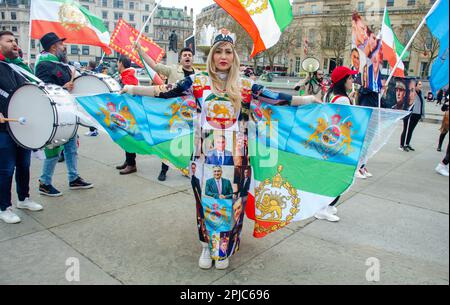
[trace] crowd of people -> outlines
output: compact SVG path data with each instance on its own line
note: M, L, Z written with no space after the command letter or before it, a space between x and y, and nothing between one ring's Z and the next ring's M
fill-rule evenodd
M319 70L297 85L296 89L301 95L296 96L264 90L254 82L256 76L253 69L241 67L233 39L225 30L216 37L207 61L207 71L200 73L194 66L193 51L187 48L180 51L178 65L159 65L136 44L136 48L144 60L165 81L165 85L140 87L129 57L121 56L118 60L118 80L123 88L121 93L164 98L178 97L194 91L193 84L203 84L201 90L195 88L199 114L203 111L200 105L208 93L221 98L238 114L237 128L224 129L201 125L201 130L195 133L201 143L215 139L210 151L196 150L192 159L190 176L196 202L198 231L202 249L199 261L200 268L210 269L214 262L217 269L226 269L229 265L229 258L239 250L245 207L250 187L251 169L248 153L248 141L242 140L241 154L237 155L225 146L233 139L246 139L248 132L249 110L252 99L276 100L292 106L298 106L313 103L328 103L346 105L355 105L354 77L358 72L343 66L337 67L331 75L331 86L325 86L323 70ZM21 58L14 34L7 31L1 31L0 38L0 219L9 224L21 222L20 217L13 211L11 193L13 177L15 171L18 199L17 208L40 212L44 208L30 198L30 166L31 152L16 143L7 131L5 118L7 99L21 85L34 81L16 69L15 65L35 75L43 82L60 86L69 92L73 90L75 76L84 70L96 73L108 73L107 67L92 62L85 68L68 64L65 40L50 32L42 37L40 42L44 51L40 54L33 72ZM52 185L55 168L62 155L67 167L68 181L70 190L85 190L93 188L94 184L83 179L78 172L78 135L74 137L63 146L46 150L46 157L44 161L38 187L40 195L58 197L64 195ZM423 84L414 82L411 92L416 92L408 109L411 113L404 121L405 125L401 140L401 151L414 151L410 143L416 126L424 114L424 101L421 90ZM229 227L227 232L217 236L209 233L205 219L214 208L206 203L209 198L230 200L233 208L225 212L234 220L234 225ZM137 172L136 153L125 152L125 162L117 167L121 175L128 175ZM316 214L316 218L334 222L339 221L336 205L339 197L332 204ZM443 140L448 132L448 98L441 109L447 113L442 127L438 150L442 149ZM448 176L448 149L447 155L436 170L440 173ZM362 159L358 177L366 179L371 176ZM158 180L166 181L169 167L162 163ZM203 194L198 174L209 175ZM87 135L96 136L99 132L92 127Z

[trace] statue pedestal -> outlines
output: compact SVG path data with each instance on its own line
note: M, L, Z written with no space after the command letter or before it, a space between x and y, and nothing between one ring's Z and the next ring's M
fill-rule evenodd
M166 55L167 57L167 65L174 65L178 64L178 54L172 51L168 51Z

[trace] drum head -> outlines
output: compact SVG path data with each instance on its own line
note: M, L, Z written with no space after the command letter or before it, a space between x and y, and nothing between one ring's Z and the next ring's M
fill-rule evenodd
M27 84L17 89L11 97L8 103L8 108L7 113L8 117L16 119L23 118L26 120L24 125L12 122L8 124L10 133L17 143L27 149L40 149L46 146L46 145L51 138L54 132L55 116L54 108L50 99L42 89L35 85Z
M120 86L117 81L115 81L112 77L97 74L95 75L84 75L79 77L74 80L74 88L71 92L71 94L79 96L89 96L108 93L117 92L121 90Z

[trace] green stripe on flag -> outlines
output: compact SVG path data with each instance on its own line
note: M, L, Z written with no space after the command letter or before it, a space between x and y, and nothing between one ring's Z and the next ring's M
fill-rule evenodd
M103 20L98 17L94 15L88 10L84 7L83 6L79 6L79 8L81 11L89 21L91 25L98 29L99 32L103 33L108 32L108 30L104 24Z
M275 164L283 166L282 175L288 182L298 190L325 196L334 197L339 196L351 186L353 181L357 166L338 163L320 160L270 148L270 153L268 147L259 144L259 156L275 156L279 154ZM269 160L269 157L265 158L261 157L251 157L252 166L254 170L255 180L262 181L266 179L272 179L277 173L277 166L267 167L263 167L260 161L265 160ZM255 148L255 142L251 140L250 145Z
M405 48L405 47L399 40L392 27L388 11L386 9L386 13L384 19L385 24L390 28L393 34L395 46L395 50L394 50L398 55L399 58L401 54L402 54ZM411 54L407 51L403 57L402 60L406 60L410 55Z
M274 13L275 18L277 23L278 24L281 31L282 32L288 27L293 20L293 16L292 7L290 3L290 0L269 0Z
M188 167L190 162L191 157L193 152L193 145L184 148L181 156L173 156L171 152L172 145L173 141L168 141L152 146L150 146L147 142L143 141L139 141L135 140L132 136L127 135L117 140L116 143L123 149L128 152L143 155L156 155L162 159L166 159L179 169L183 169ZM193 143L193 134L175 139L179 143L185 143L189 140L191 144Z

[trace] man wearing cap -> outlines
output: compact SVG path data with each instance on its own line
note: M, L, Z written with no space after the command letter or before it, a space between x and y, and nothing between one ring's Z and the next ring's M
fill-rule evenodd
M31 152L17 145L7 131L5 117L7 108L7 101L17 88L28 82L27 77L19 71L25 70L31 75L31 70L22 62L16 60L19 58L18 47L13 33L8 31L0 31L0 132L0 219L6 223L11 224L20 222L21 220L19 216L15 214L12 208L12 196L11 192L14 173L15 171L18 199L17 204L17 208L33 211L39 211L44 208L30 199L29 191L30 171L30 160ZM17 61L18 67L13 63Z
M179 54L179 64L170 66L161 64L157 64L150 56L143 51L141 45L136 43L136 48L143 59L155 72L166 77L169 84L174 84L179 81L183 79L199 72L193 66L193 52L191 49L187 48L182 49ZM158 177L158 181L165 181L169 167L163 163L162 166L161 171Z
M403 80L398 79L396 82L395 90L396 94L396 104L391 108L394 109L399 110L403 110L404 108L406 92L406 86Z
M77 73L73 66L67 65L67 50L64 44L65 38L59 38L56 34L51 32L43 36L40 41L44 50L38 59L35 69L38 77L47 84L54 84L62 87L69 91L73 91L73 80ZM92 188L93 184L87 182L78 175L77 166L77 135L63 146L65 160L68 172L69 186L71 190L88 189ZM46 150L47 159L44 162L42 175L39 180L39 193L46 196L55 197L62 196L62 193L52 186L52 179L58 160L59 150Z

